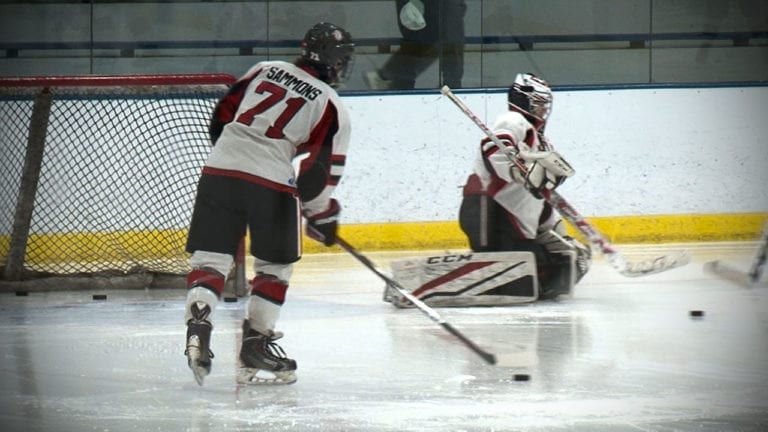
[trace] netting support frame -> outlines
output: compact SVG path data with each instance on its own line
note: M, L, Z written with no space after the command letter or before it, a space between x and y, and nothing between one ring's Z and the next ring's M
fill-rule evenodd
M15 211L10 243L9 252L3 274L5 281L18 281L22 279L25 258L32 217L45 147L46 136L52 100L52 96L49 88L45 87L35 95L32 114L29 126L29 135L18 196Z
M166 85L169 78L205 85L232 84L237 79L233 76L224 74L188 74L184 75L88 76L6 77L2 79L5 87L35 89L32 113L28 128L28 137L17 200L15 206L8 252L0 279L0 292L15 292L20 295L29 292L91 290L165 288L186 288L186 275L149 273L118 274L110 271L62 276L44 274L40 277L33 277L25 266L32 219L45 150L54 88L59 89L77 85L81 79L88 78L90 86L99 87L145 85ZM242 239L234 264L225 287L224 296L246 297L249 293L245 265L245 239Z

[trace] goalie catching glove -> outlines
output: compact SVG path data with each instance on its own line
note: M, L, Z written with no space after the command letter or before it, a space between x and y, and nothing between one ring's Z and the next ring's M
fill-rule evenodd
M317 241L322 243L326 246L331 246L336 243L336 235L338 227L338 219L341 208L339 204L335 199L331 199L327 210L311 216L306 216L307 221L306 232L307 236Z
M573 176L575 172L568 162L564 160L558 152L554 151L530 151L521 149L517 155L518 160L527 168L524 173L516 164L511 167L511 172L512 176L518 183L522 184L537 198L542 199L542 193L545 189L552 191L565 181L566 178Z

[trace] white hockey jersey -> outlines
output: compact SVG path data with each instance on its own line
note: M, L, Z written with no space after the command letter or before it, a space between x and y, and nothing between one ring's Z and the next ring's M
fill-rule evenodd
M237 177L275 189L296 192L301 200L303 214L310 216L326 210L331 196L342 175L351 131L348 114L335 90L307 71L291 63L280 61L267 61L256 64L234 84L226 96L220 100L214 112L210 130L214 146L202 172L207 174ZM304 153L308 156L302 160L297 173L293 164L294 158Z
M524 186L513 179L511 173L511 164L508 157L487 137L481 141L474 165L473 173L468 179L464 189L464 195L478 194L490 196L509 213L511 223L515 224L517 229L525 238L534 239L541 228L553 225L556 220L550 208L545 211L546 201L534 197ZM524 146L533 151L543 151L554 150L548 142L540 140L538 131L521 113L510 111L499 115L492 129L494 133L505 144L516 149Z

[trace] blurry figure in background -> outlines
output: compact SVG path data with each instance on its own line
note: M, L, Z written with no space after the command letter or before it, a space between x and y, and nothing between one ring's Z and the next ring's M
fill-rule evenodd
M362 77L369 88L378 90L389 89L414 89L417 77L436 61L439 62L441 81L436 87L447 85L453 88L461 88L464 65L464 18L467 8L464 0L397 0L398 25L402 36L399 50L392 54L381 69L365 72Z
M690 4L691 16L699 16L702 12L701 8L704 8L705 21L703 27L704 35L714 35L721 32L730 32L739 31L747 33L733 39L734 46L748 46L750 38L748 33L764 31L768 22L768 2L751 0L729 0L723 1L695 2Z
M492 130L505 145L511 148L527 169L524 174L487 136L481 141L473 172L464 186L459 218L460 226L467 236L472 250L478 252L525 251L535 254L540 299L550 299L571 292L572 286L586 274L592 261L590 248L566 235L562 220L558 218L551 205L541 198L544 189L555 190L573 171L566 161L557 153L544 135L547 119L551 111L553 95L549 84L533 74L518 74L508 92L508 111L497 118Z
M240 78L217 104L210 125L210 135L214 146L204 166L198 187L186 248L191 253L185 316L187 327L185 356L198 384L210 373L213 354L210 349L213 312L225 286L240 241L248 229L250 237L250 253L254 256L255 277L250 282L250 296L247 300L237 381L241 383L294 383L297 366L274 341L283 335L274 329L285 299L293 264L301 258L301 215L307 219L307 235L329 246L334 244L340 205L331 196L342 175L350 136L349 116L335 89L348 75L354 47L349 33L334 24L319 23L308 30L302 42L301 54L294 62L268 61L257 63ZM300 163L297 176L292 163L296 156L308 154Z

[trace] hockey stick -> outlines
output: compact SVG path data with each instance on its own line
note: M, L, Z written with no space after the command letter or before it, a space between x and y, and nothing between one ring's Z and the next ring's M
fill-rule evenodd
M758 282L763 273L766 262L766 257L768 245L768 220L764 226L763 233L757 252L748 273L751 283L754 284Z
M747 273L738 270L719 260L709 262L704 264L704 269L724 278L748 287L757 284L763 273L766 262L766 258L768 246L768 220L763 226L763 233L754 258Z
M441 326L457 338L465 345L489 364L494 365L497 363L496 356L484 350L460 332L449 323L433 309L414 296L405 288L397 282L386 275L377 268L375 264L343 239L337 236L336 239L336 244L349 253L388 284L389 286L393 288L410 301L430 318Z
M688 264L691 257L684 251L666 255L634 263L627 261L621 253L615 249L606 237L580 215L577 210L573 207L556 191L544 189L541 193L542 197L572 225L586 237L592 245L599 249L608 262L621 274L628 277L637 277L665 271ZM527 173L527 168L510 147L505 146L501 141L462 101L458 99L448 86L443 86L441 92L446 96L466 115L477 125L523 174Z

